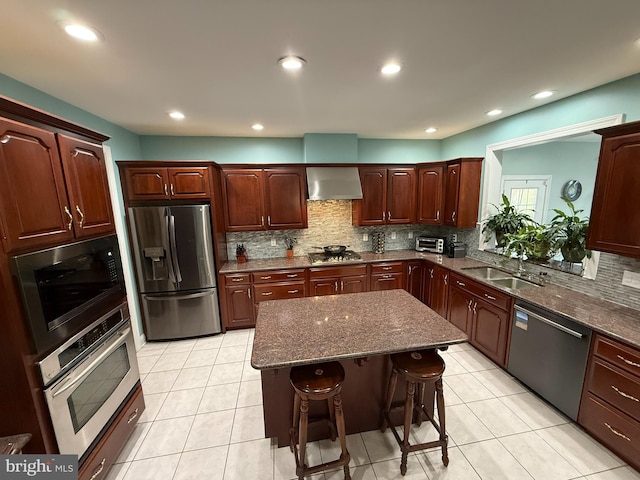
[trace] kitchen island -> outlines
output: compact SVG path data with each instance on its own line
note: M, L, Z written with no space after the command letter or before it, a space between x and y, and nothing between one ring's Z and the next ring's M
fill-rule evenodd
M346 373L342 392L347 435L379 428L387 381L390 370L388 354L428 348L441 348L466 341L468 336L404 290L383 291L313 297L262 302L259 307L251 363L253 367L262 371L263 405L266 437L277 437L279 446L288 445L293 405L293 390L289 383L289 372L293 366L331 361L341 361ZM310 411L312 415L326 410L326 402L313 402ZM328 432L310 429L310 440L326 437ZM428 392L425 398L428 408L432 408L432 396ZM398 389L398 400L404 396L402 389Z

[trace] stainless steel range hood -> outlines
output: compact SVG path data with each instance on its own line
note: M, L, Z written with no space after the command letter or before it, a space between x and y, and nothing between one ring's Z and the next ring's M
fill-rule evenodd
M361 199L363 198L358 169L357 167L337 167L307 167L306 170L309 195L309 200L351 199Z

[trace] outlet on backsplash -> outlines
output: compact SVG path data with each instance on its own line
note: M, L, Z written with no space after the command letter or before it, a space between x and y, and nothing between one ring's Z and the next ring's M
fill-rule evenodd
M397 237L396 233L397 232L393 231L391 233L391 239L396 239Z
M364 241L368 241L369 239L369 237L367 233L364 233L362 236L362 240Z
M409 231L408 234L408 238L411 239L415 236L414 235L412 231Z
M277 242L275 238L271 238L271 240L270 245L273 246L277 246Z

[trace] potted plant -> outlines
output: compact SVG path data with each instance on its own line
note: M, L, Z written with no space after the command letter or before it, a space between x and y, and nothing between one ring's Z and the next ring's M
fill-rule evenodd
M554 246L561 251L564 260L573 263L579 263L586 257L591 258L591 251L586 248L586 240L589 223L589 219L585 217L580 218L579 214L583 212L582 209L576 210L572 202L563 196L562 198L569 210L568 214L559 209L552 209L557 214L551 221L550 227L553 231L555 236L555 242Z
M297 243L297 239L293 237L291 237L285 236L284 241L286 248L286 252L287 258L293 258L294 256L293 246Z
M497 247L506 247L506 242L504 236L506 234L515 234L523 228L527 223L533 221L528 214L517 211L516 207L511 204L507 196L503 192L502 197L502 202L500 206L492 205L498 209L498 213L490 216L484 224L482 231L485 235L485 240L488 241L494 233Z
M553 256L552 249L554 245L554 231L547 226L532 222L523 226L518 232L511 234L505 234L506 252L508 255L514 253L520 258L526 255L527 260L540 261L545 261Z

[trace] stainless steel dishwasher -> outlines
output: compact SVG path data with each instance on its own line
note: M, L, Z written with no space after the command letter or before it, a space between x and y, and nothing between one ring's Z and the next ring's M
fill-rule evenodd
M572 419L577 418L592 332L589 328L532 304L517 300L514 309L510 348L507 370L513 375Z

